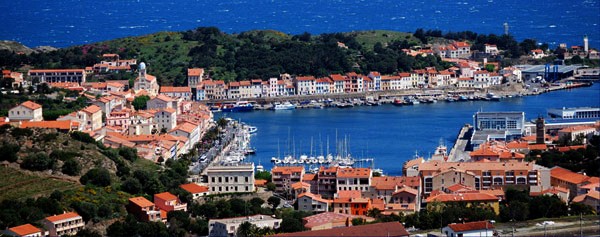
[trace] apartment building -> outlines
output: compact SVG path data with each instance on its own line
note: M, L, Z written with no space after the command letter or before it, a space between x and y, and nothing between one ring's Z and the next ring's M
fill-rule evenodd
M154 194L154 202L155 206L159 208L159 209L167 212L174 211L187 211L187 204L180 201L178 197L174 195L169 192L164 192L162 193Z
M350 190L369 191L369 187L371 186L372 170L369 168L338 168L336 175L336 185L338 191L346 190Z
M254 225L259 228L267 227L273 229L278 229L281 225L283 219L278 219L268 215L256 215L252 216L247 216L231 218L219 219L213 219L209 220L209 237L224 237L237 236L237 231L239 227L242 223L247 222Z
M300 194L299 193L297 200L296 199L298 210L301 211L311 212L314 213L327 212L331 203L331 200L326 199L322 198L322 196L318 194L314 194L309 192L305 192Z
M8 117L10 122L23 121L43 121L42 106L38 104L31 101L26 101L15 107L10 109L8 113Z
M204 69L202 68L188 68L187 73L187 75L188 87L193 88L197 87L201 83L204 76Z
M249 192L254 192L255 188L254 183L254 163L247 164L241 162L240 164L224 165L218 165L210 166L205 170L208 178L208 185L210 192L215 194L222 193Z
M28 75L31 81L32 81L32 85L36 85L40 83L67 82L75 82L80 84L86 82L86 74L84 69L33 69L28 71Z
M285 193L290 194L291 192L291 185L302 180L302 178L305 173L304 166L275 166L271 171L272 177L272 181L276 187L275 192L281 193Z
M141 221L166 221L166 212L159 209L155 206L156 205L143 197L134 197L129 199L128 205L126 207L127 211Z
M161 87L160 88L160 94L165 95L172 98L180 98L188 101L192 99L192 95L191 88L189 87L177 87L167 86L163 86Z
M42 220L42 223L48 232L50 236L75 235L78 231L82 230L85 224L81 216L75 212L69 212L63 214L51 216L46 218Z

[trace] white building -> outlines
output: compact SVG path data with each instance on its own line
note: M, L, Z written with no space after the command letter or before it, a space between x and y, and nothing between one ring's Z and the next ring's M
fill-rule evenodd
M307 76L305 77L296 77L294 80L295 88L298 90L296 91L298 95L311 95L316 93L316 78L312 76Z
M496 45L489 44L485 44L485 53L489 53L491 55L497 55L499 51Z
M372 171L370 168L341 168L337 170L336 179L337 191L355 190L364 191L368 191L371 185Z
M51 216L46 218L42 220L43 225L49 233L49 236L75 235L78 231L82 230L85 224L81 216L74 212L69 212L63 214Z
M202 68L189 68L187 72L188 76L188 86L192 88L194 88L200 84L204 75L204 69Z
M154 121L157 125L157 129L166 129L166 131L169 131L176 127L177 116L176 111L175 109L169 108L160 108L154 115Z
M315 213L322 212L327 212L331 203L331 200L328 200L321 197L321 195L308 192L305 192L298 195L297 202L298 210L301 211L311 212Z
M147 101L147 109L152 109L169 108L176 109L178 108L176 100L170 97L161 94Z
M139 66L139 74L134 83L134 89L136 92L142 90L143 90L147 91L149 96L154 96L158 95L159 91L159 86L156 77L149 74L146 74L146 66L144 62L142 62Z
M494 228L493 224L487 221L480 221L478 222L471 222L455 224L450 224L442 229L443 234L444 234L448 237L469 237L494 236Z
M207 173L209 190L212 194L224 193L247 192L254 192L255 188L254 183L254 163L246 164L217 165L208 167L205 172Z
M185 122L178 125L168 133L175 136L180 136L188 138L188 145L192 146L197 143L200 139L200 130L198 125L189 122ZM188 148L185 149L186 151L192 147L188 147Z
M41 83L66 82L71 82L84 83L86 80L86 76L85 69L37 69L35 70L29 70L28 75L33 85Z
M164 86L160 87L160 94L168 96L172 98L181 98L184 100L191 100L192 96L191 89L190 87L179 87Z
M19 121L43 121L42 106L38 104L31 101L26 101L15 107L9 110L8 117L10 122Z
M247 222L251 223L259 228L267 227L273 229L277 229L281 226L282 219L278 219L267 215L256 215L252 216L248 216L232 218L220 219L213 219L209 220L209 237L222 237L237 236L237 232L238 228L242 223Z

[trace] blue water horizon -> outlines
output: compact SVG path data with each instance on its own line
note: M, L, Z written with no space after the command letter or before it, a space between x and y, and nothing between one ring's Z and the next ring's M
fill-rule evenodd
M257 154L248 157L248 161L263 165L266 170L272 169L271 157L281 157L294 154L298 157L303 154L311 155L311 141L313 156L327 155L327 137L329 141L329 153L336 154L336 136L339 143L347 141L348 152L355 158L374 158L374 167L383 169L385 175L400 175L403 163L414 157L416 152L419 156L429 157L441 141L447 146L449 151L454 144L459 131L464 124L473 124L473 115L478 111L523 111L528 121L547 114L547 109L554 108L591 106L600 107L600 82L590 87L557 91L534 96L506 98L499 102L475 101L449 103L440 101L436 103L397 107L392 105L372 106L361 106L345 109L336 108L316 109L301 109L286 111L256 111L244 113L216 113L215 118L226 116L259 128L257 134L252 136L251 145L256 148ZM370 162L362 167L371 167Z
M85 44L131 36L136 36L163 31L181 31L193 29L200 26L215 26L228 33L238 33L251 30L275 30L290 34L299 34L306 32L314 34L368 30L388 30L413 32L418 28L448 31L471 31L484 34L493 33L499 35L503 33L503 23L507 22L510 27L509 32L518 40L533 38L540 42L547 42L554 48L560 43L566 43L570 46L583 44L582 37L588 35L591 48L600 46L600 3L596 0L577 0L571 1L551 0L543 2L536 1L498 0L477 1L469 0L452 1L433 4L420 0L393 1L379 0L367 1L361 0L309 1L291 0L287 1L261 0L212 1L196 0L182 2L162 0L116 0L102 1L80 0L48 1L37 0L19 1L0 1L0 9L3 13L0 17L4 25L0 30L0 40L14 40L31 47L45 45L60 47Z

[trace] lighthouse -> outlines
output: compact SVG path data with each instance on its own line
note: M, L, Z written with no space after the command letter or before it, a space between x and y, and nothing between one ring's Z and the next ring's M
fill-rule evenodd
M587 53L589 48L588 37L586 34L583 39L584 45L584 52L586 52Z

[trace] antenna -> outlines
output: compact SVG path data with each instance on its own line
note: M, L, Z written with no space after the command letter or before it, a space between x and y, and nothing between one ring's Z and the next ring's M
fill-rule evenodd
M504 34L507 35L509 34L509 25L506 21L503 25L504 30Z

